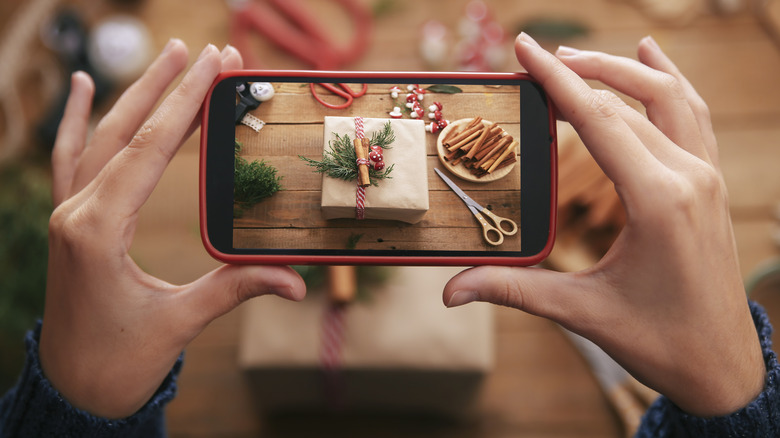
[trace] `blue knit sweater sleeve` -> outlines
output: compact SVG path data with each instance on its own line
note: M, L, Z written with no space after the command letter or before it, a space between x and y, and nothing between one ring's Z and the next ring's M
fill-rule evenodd
M176 380L182 364L182 356L178 361L150 401L135 414L123 419L113 420L97 417L73 407L51 385L41 370L38 353L38 343L40 332L40 323L36 330L29 332L26 339L27 359L17 385L0 399L0 438L21 437L162 437L166 435L164 417L164 407L176 395Z
M780 437L780 368L776 355L772 350L772 328L765 312L759 305L751 302L751 310L761 343L767 372L767 376L763 392L747 406L736 412L722 417L704 418L688 415L662 395L646 412L636 438L665 437Z

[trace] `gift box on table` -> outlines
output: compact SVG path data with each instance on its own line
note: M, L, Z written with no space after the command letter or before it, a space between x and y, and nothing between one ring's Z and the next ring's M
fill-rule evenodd
M323 319L330 305L325 291L310 290L305 300L298 303L286 301L276 297L264 297L244 304L239 354L240 365L247 374L259 405L267 412L326 410L401 412L457 414L473 406L485 375L493 369L494 352L493 309L489 304L476 304L447 310L440 300L444 284L460 269L447 267L392 267L390 280L368 293L369 297L347 305L343 315L340 366L333 372L326 372L321 355L323 348Z
M421 220L429 208L428 193L425 128L423 120L363 118L365 137L370 138L372 133L381 131L386 123L390 123L396 139L389 148L384 150L384 160L387 166L393 166L390 178L379 180L377 186L370 186L365 189L365 219L384 219L415 223ZM321 212L325 219L354 218L356 203L356 182L337 179L323 175ZM328 150L336 134L355 139L355 119L351 117L324 117L324 150Z

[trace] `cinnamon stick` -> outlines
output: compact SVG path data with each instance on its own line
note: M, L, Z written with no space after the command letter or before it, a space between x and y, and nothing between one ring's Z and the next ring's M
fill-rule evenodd
M487 170L488 173L492 173L501 162L506 159L506 158L510 153L514 153L514 151L519 143L515 139L501 154L491 166Z
M357 274L354 266L329 266L327 270L328 276L328 295L331 301L337 303L347 303L352 301L356 295L357 287Z
M484 143L489 134L497 125L494 121L488 128L482 130L481 135L477 139L473 146L470 149L464 159L472 159Z
M455 127L449 131L446 136L442 139L442 143L446 146L449 142L450 140L454 138L465 130L465 128L461 129L457 128L459 127Z
M502 168L517 162L516 156L510 156L498 165L494 171ZM489 174L488 172L480 168L476 168L470 172L478 178L481 178Z
M451 161L457 158L461 153L461 151L460 150L457 150L453 151L444 156L445 160L447 161Z
M461 132L456 136L451 139L446 140L445 147L448 147L448 149L454 149L450 146L459 142L465 138L471 135L475 132L479 130L482 126L476 126L468 127Z
M480 167L492 157L497 153L501 151L509 144L513 141L513 137L508 135L503 137L500 142L495 145L489 152L485 154L483 158L477 163L476 167Z
M368 158L367 154L365 151L362 140L356 137L353 142L357 159L358 165L358 184L362 187L366 187L370 186L370 181L368 165L367 166Z
M451 151L462 148L468 144L476 139L480 134L480 133L485 131L484 127L481 129L477 128L474 132L469 135L456 143L451 145L448 149Z
M488 153L499 143L501 142L504 136L499 135L495 136L487 141L483 145L480 151L478 151L472 159L478 161L482 159Z
M483 164L479 166L479 169L481 169L488 173L488 169L497 159L496 155L486 160Z
M497 126L491 130L486 137L486 138L482 146L484 147L486 145L490 143L495 140L496 140L505 135L506 135L506 132L499 126Z

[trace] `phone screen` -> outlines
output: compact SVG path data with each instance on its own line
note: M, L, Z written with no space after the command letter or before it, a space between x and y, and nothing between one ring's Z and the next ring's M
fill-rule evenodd
M467 75L439 76L367 75L321 78L304 76L263 74L223 77L211 93L206 124L205 157L208 243L220 242L219 252L247 256L310 256L315 264L318 256L357 257L417 258L433 265L450 258L518 261L536 258L551 247L554 215L554 130L550 110L542 90L534 83L519 75Z

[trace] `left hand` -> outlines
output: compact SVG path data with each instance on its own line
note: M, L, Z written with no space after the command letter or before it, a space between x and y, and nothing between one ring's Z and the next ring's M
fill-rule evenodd
M87 124L94 87L88 75L76 72L72 79L72 89L53 152L53 195L56 208L49 223L49 259L45 308L39 347L42 369L53 386L74 406L101 417L120 418L133 414L152 397L187 344L214 319L254 296L272 293L295 301L303 298L306 286L296 273L287 267L224 266L185 286L174 286L144 273L127 254L132 242L138 214L180 145L197 128L199 108L219 71L242 68L240 53L228 46L221 53L213 46L206 47L184 78L149 119L144 122L162 94L187 63L187 48L181 41L172 39L145 74L125 92L97 127L90 142L86 142Z

